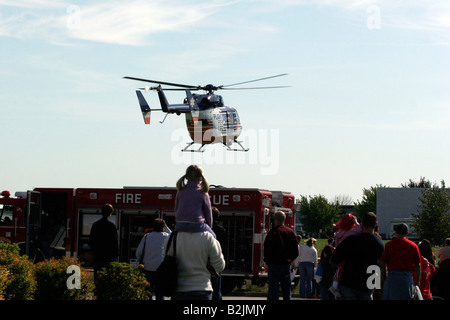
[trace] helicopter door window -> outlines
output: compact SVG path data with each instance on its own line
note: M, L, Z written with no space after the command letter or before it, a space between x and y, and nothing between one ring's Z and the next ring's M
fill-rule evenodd
M237 127L239 124L239 120L238 116L236 112L233 112L232 115L232 123L237 129Z
M235 129L238 129L238 122L239 124L238 118L236 113L233 113L233 125Z
M237 128L238 124L239 124L239 120L238 116L236 112L226 112L228 113L224 114L224 122L226 123L226 127L229 128Z
M228 127L230 120L230 119L227 113L225 113L221 116L223 116L223 120L226 127Z
M221 113L220 116L221 116L221 120L219 120L220 129L222 133L222 134L226 134L227 122L227 118L226 113Z

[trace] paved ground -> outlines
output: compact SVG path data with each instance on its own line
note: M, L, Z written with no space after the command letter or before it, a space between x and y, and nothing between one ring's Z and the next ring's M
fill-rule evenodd
M225 296L224 295L223 300L267 300L267 296ZM292 300L319 300L317 299L307 299L294 296L293 295ZM280 297L280 300L282 300L282 297Z
M267 292L249 292L237 290L235 291L234 291L230 294L223 296L223 300L267 300ZM291 291L291 299L294 300L320 300L313 298L315 299L300 298L299 294L298 293L298 289L294 291ZM280 292L280 300L282 300L282 296Z

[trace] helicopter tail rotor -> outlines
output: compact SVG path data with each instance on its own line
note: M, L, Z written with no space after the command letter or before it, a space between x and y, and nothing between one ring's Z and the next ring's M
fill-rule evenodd
M151 116L151 110L141 91L137 90L136 91L136 92L139 102L143 117L145 124L150 124Z

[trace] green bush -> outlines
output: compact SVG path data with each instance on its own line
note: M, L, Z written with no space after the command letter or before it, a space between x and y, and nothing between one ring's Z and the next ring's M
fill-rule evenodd
M2 239L0 242L0 264L5 274L5 269L8 274L8 279L7 283L0 286L4 287L2 297L9 300L32 300L34 292L36 289L36 281L34 277L34 264L25 256L19 256L18 246Z
M20 249L18 245L19 244L13 243L12 244L10 240L6 238L0 237L0 250L5 250L10 252L18 256L20 253Z
M86 269L82 268L78 259L65 257L59 260L52 258L36 264L29 260L27 256L21 256L19 246L11 243L8 239L0 238L0 300L86 300L90 299L109 300L148 300L152 297L148 290L149 284L141 270L126 263L111 263L110 268L101 270L98 274L97 284L95 285ZM68 289L68 280L73 274L67 272L69 266L76 265L81 269L80 289Z
M108 269L104 268L98 272L98 276L96 284L96 296L98 300L148 300L152 297L148 289L149 284L146 280L144 275L138 267L134 267L126 263L112 262Z
M40 262L35 265L35 275L37 283L37 288L34 296L36 300L90 300L94 298L94 283L90 278L86 270L82 269L80 263L76 258L64 257L58 260L53 258ZM72 273L67 274L68 266L75 265L79 267L81 272L80 277L80 289L72 288L68 288L67 282Z
M10 277L9 276L10 274L7 268L3 266L0 266L0 300L5 300L6 290L7 287L10 281Z

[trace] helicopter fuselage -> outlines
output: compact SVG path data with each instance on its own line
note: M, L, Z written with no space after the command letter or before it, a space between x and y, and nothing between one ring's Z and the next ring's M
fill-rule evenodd
M238 138L242 131L242 126L236 109L224 106L222 107L218 107L200 110L198 116L198 121L194 121L191 113L185 113L186 121L186 125L191 139L196 143L203 144L222 143L228 145L232 143Z
M242 132L242 126L237 112L235 108L225 106L223 100L222 96L211 93L205 94L191 94L187 92L187 96L184 100L183 104L169 104L162 89L158 90L158 94L163 112L179 114L185 113L186 125L190 136L193 141L202 145L216 143L222 143L228 145L232 144Z

